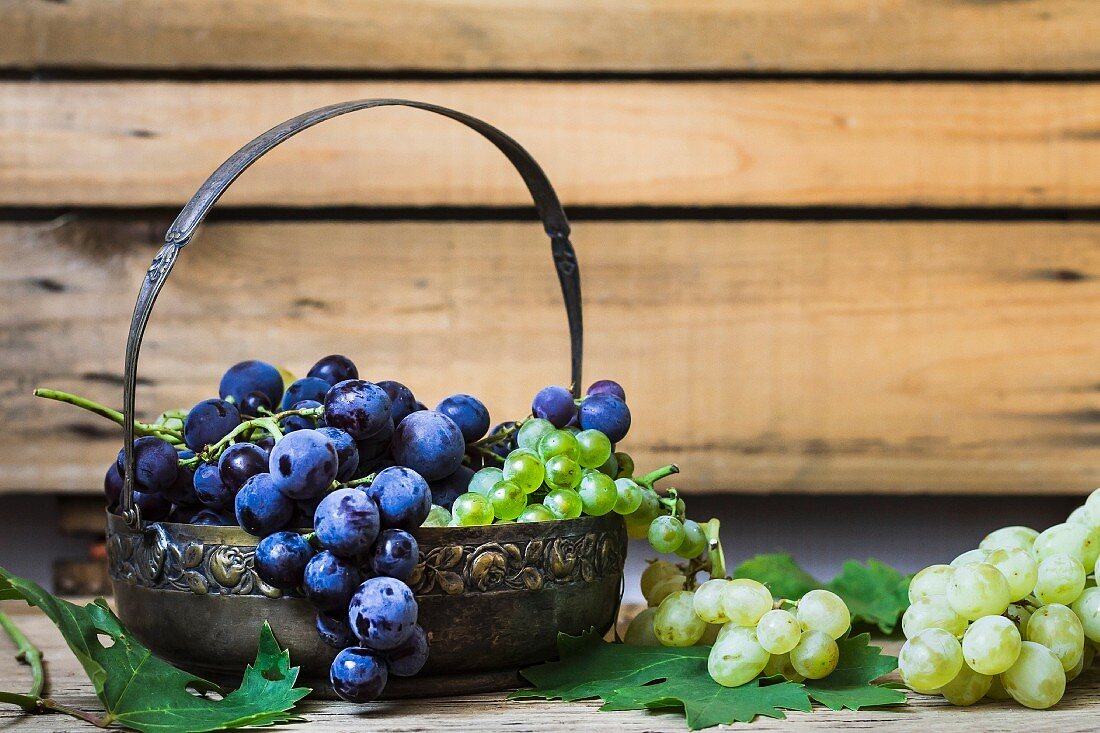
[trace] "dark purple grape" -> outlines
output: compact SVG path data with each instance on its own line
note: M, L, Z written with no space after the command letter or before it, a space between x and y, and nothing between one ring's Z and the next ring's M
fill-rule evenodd
M203 508L196 512L189 518L188 523L203 526L229 526L237 524L235 519L219 513L209 508Z
M402 465L383 469L364 491L375 500L379 508L380 523L382 527L413 530L420 526L429 513L432 502L432 495L428 484L419 473Z
M355 478L362 478L372 474L376 474L385 469L397 464L387 455L361 463L355 474Z
M139 511L142 520L152 522L166 520L170 514L172 507L171 503L167 499L161 495L136 491L133 494L135 504Z
M359 375L356 365L347 357L342 355L330 355L320 359L309 371L306 377L321 379L331 386L346 380L357 379Z
M419 411L423 411L428 409L426 405L422 402L416 399L415 406L413 412Z
M406 531L398 529L385 529L379 534L370 560L371 568L376 575L394 578L399 580L406 581L419 561L419 552L417 540Z
M390 673L397 676L407 677L415 675L422 669L428 659L429 647L427 635L421 626L417 624L407 640L397 647L386 653Z
M316 630L323 643L337 649L343 649L355 645L358 641L347 624L346 614L342 612L338 614L331 614L320 610L316 616Z
M594 429L604 433L613 444L617 443L625 437L631 425L631 415L626 403L614 395L604 393L587 397L582 403L580 409L580 427L585 430Z
M271 412L273 403L265 393L258 391L252 391L247 394L239 404L239 410L242 415L250 416L254 417Z
M402 644L412 633L417 621L418 606L411 590L404 582L393 578L378 577L367 580L358 587L349 604L349 626L365 647L381 651L393 649Z
M107 502L108 511L113 512L117 509L120 503L124 485L122 474L116 462L108 468L104 478L104 491Z
M460 466L452 475L439 480L429 483L432 498L431 503L441 506L450 510L455 498L467 492L474 470L466 466Z
M196 470L193 479L194 492L199 502L213 509L228 509L232 504L235 493L222 483L219 467L217 464L200 464Z
M490 425L490 415L484 404L475 397L467 394L454 394L441 401L437 407L436 411L450 417L460 429L466 443L473 443L485 435Z
M222 455L218 464L220 478L223 485L230 491L235 494L249 477L268 470L269 460L269 455L267 451L252 443L238 443L228 447Z
M263 537L280 530L286 526L294 512L294 504L276 487L274 479L270 473L260 473L248 479L237 494L235 501L235 514L239 525L250 534Z
M325 393L330 389L331 385L327 382L317 378L307 377L295 381L288 387L279 404L280 411L289 409L296 403L306 400L311 400L319 403L323 402Z
M346 481L351 479L354 475L359 463L359 454L357 444L347 432L335 427L322 427L317 430L328 437L332 442L336 450L339 464L336 477L336 481Z
M184 439L187 447L196 452L203 450L206 446L215 444L240 424L240 414L236 406L224 400L218 399L209 399L201 402L194 406L185 418L184 429Z
M305 429L315 429L321 421L319 418L301 415L289 415L283 419L281 424L284 434L287 433ZM296 410L307 409L313 409L323 406L315 400L303 400L294 404L290 409Z
M391 421L391 402L385 391L377 385L363 380L345 380L333 386L324 397L325 419L328 425L342 429L357 440L362 440L378 433L384 429L386 423Z
M349 702L364 703L372 701L379 697L388 682L388 672L386 664L380 656L365 648L350 647L341 651L334 660L330 669L330 681L334 690L339 697Z
M376 384L383 389L391 401L391 418L394 425L398 425L408 414L417 411L418 402L409 388L402 383L391 380L383 380Z
M261 580L274 587L284 590L291 590L302 585L304 572L314 552L307 541L302 535L292 532L281 531L264 537L256 546L254 566L257 574Z
M163 496L177 506L187 506L193 511L197 510L200 503L194 488L194 470L183 466L179 466L176 480L166 491L162 492Z
M224 401L230 398L238 405L244 405L249 394L254 391L265 395L269 406L278 402L282 395L284 387L282 375L277 368L266 362L255 360L247 360L234 365L222 377L219 388L219 395Z
M559 386L548 386L538 392L532 402L532 412L535 417L547 419L557 428L564 428L577 412L573 394L568 390Z
M158 494L170 490L178 476L179 468L178 454L173 446L162 439L154 436L144 436L134 440L134 489L143 493ZM124 467L124 451L119 451L116 464L121 474L125 476Z
M392 446L393 457L397 464L411 468L428 480L435 480L452 474L461 465L466 443L458 426L449 417L431 410L411 413L396 428Z
M625 402L626 400L625 391L622 386L612 380L599 380L590 385L586 392L586 396L591 396L597 394L610 394L615 396Z
M377 504L367 493L357 488L337 489L324 497L318 505L314 517L314 528L318 539L322 546L339 556L350 558L366 557L379 532L379 514Z
M372 460L384 456L390 449L394 432L393 422L387 422L383 428L377 433L365 439L357 441L357 445L360 461Z
M266 435L262 438L255 440L255 444L260 447L269 452L275 446L275 440L273 436Z
M305 568L303 584L304 594L317 608L328 611L342 611L346 609L352 595L363 579L355 564L339 557L327 550L323 550L312 557Z
M269 468L277 488L289 498L301 500L317 497L330 487L338 471L338 459L336 449L329 437L316 430L306 429L290 433L277 442L270 454Z

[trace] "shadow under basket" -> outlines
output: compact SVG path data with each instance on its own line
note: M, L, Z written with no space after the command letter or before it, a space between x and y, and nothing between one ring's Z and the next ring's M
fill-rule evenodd
M615 620L620 600L627 540L623 520L615 514L552 522L515 523L463 528L422 528L416 532L422 560L409 580L419 605L419 621L429 637L430 652L426 667L414 678L390 678L385 698L437 696L499 690L521 685L519 669L555 658L557 632L577 634L592 628L605 633ZM280 644L290 650L292 664L301 666L300 683L313 688L315 696L332 697L327 671L338 650L322 644L315 630L315 609L306 599L271 588L258 579L252 565L258 539L237 528L151 522L135 533L119 515L109 515L107 525L109 568L119 615L139 640L163 658L198 675L227 683L238 681L246 665L254 661L260 625L268 620Z

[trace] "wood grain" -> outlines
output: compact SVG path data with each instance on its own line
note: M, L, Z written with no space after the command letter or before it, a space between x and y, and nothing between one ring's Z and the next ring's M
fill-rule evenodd
M505 692L449 698L381 702L362 705L337 702L306 700L297 710L305 720L278 728L290 732L348 731L375 725L393 733L470 731L521 733L564 730L646 733L653 731L687 731L681 714L636 712L598 712L600 702L505 701ZM787 720L757 718L751 726L754 731L790 733L844 729L870 729L892 733L954 733L960 730L987 733L1024 729L1038 733L1083 733L1094 730L1095 708L1100 702L1100 674L1094 666L1068 685L1063 701L1049 711L1033 712L1011 701L984 701L972 707L956 708L940 698L911 693L906 707L833 712L816 705L812 713L786 712ZM50 683L48 695L64 704L91 711L102 710L84 674L58 632L40 612L15 602L2 602L0 609L11 614L25 634L43 651ZM0 727L28 733L40 733L77 730L78 724L68 717L52 715L29 716L12 706L0 707ZM0 690L21 691L30 687L27 669L13 660L14 645L0 634ZM897 644L887 641L883 647L896 654Z
M526 145L547 171L566 205L750 206L1095 206L1100 199L1100 84L838 83L485 82L32 83L0 82L0 206L181 205L220 162L254 135L304 110L341 100L368 97L408 97L457 107L497 125ZM525 189L507 162L483 140L453 122L412 110L385 109L330 122L285 144L237 182L224 201L235 205L328 207L333 205L466 206L528 205Z
M586 378L613 377L624 382L634 414L634 429L623 445L645 467L676 460L685 469L677 484L693 492L1017 493L1083 495L1100 483L1100 223L715 223L671 222L579 222L574 229L585 284ZM347 352L369 379L400 378L430 405L456 390L483 396L497 420L521 416L538 388L568 378L566 325L544 238L535 223L349 223L212 224L184 253L154 313L142 355L139 403L146 415L211 396L225 367L243 358L266 357L301 374L323 353ZM95 492L118 445L118 432L97 417L29 397L36 385L71 390L117 406L124 340L138 285L165 224L71 219L44 224L0 224L0 446L0 490Z
M955 0L691 0L599 0L415 0L403 2L305 3L294 0L249 0L226 3L216 0L69 0L60 3L37 0L8 0L0 5L0 27L5 28L5 42L0 47L0 66L27 69L62 66L86 69L257 69L293 72L297 69L557 72L580 71L832 72L837 71L1095 71L1100 63L1095 44L1100 19L1091 0L1030 0L1023 2L959 2Z

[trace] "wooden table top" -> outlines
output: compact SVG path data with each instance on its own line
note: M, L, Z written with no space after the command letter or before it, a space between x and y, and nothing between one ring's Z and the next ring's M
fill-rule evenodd
M599 702L506 701L503 693L431 699L382 702L363 706L325 701L305 701L298 710L304 721L265 730L306 732L383 729L389 733L421 733L427 731L463 731L523 733L527 731L613 731L629 733L648 731L687 731L682 716L668 713L622 712L598 712ZM877 731L952 731L1002 731L1027 730L1031 733L1070 733L1096 730L1100 699L1100 667L1094 667L1071 684L1063 701L1051 711L1032 711L1010 702L985 701L969 708L956 708L943 700L911 693L909 706L838 713L816 706L813 713L788 712L786 721L758 718L751 730L793 732L845 728L871 728ZM0 607L9 613L28 637L43 651L47 667L48 695L60 702L91 711L102 711L85 675L59 633L41 613L20 603L4 602ZM94 728L64 715L27 715L13 706L0 706L0 731L51 732L90 731ZM13 660L14 647L7 637L0 633L0 690L22 692L29 688L29 669ZM886 648L896 652L897 642L886 642Z

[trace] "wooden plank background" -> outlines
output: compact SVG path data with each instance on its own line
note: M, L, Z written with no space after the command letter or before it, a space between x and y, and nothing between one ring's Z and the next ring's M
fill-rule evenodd
M582 208L574 229L585 284L588 377L620 377L630 393L636 424L627 446L645 464L677 459L692 492L1083 494L1100 478L1100 91L1099 14L1088 0L996 3L902 0L599 3L468 0L342 4L13 0L0 10L0 441L0 491L95 493L118 434L67 407L30 399L35 385L72 389L117 405L125 330L140 278L170 217L218 163L253 135L309 107L367 95L411 97L459 107L504 128L534 153L569 206ZM459 389L483 395L498 417L517 416L540 385L566 379L565 323L539 227L512 209L528 205L518 177L490 146L451 122L404 109L341 118L290 142L242 177L173 276L148 332L139 400L148 413L209 396L222 369L237 358L267 357L300 372L319 354L345 350L374 378L404 380L429 402Z

